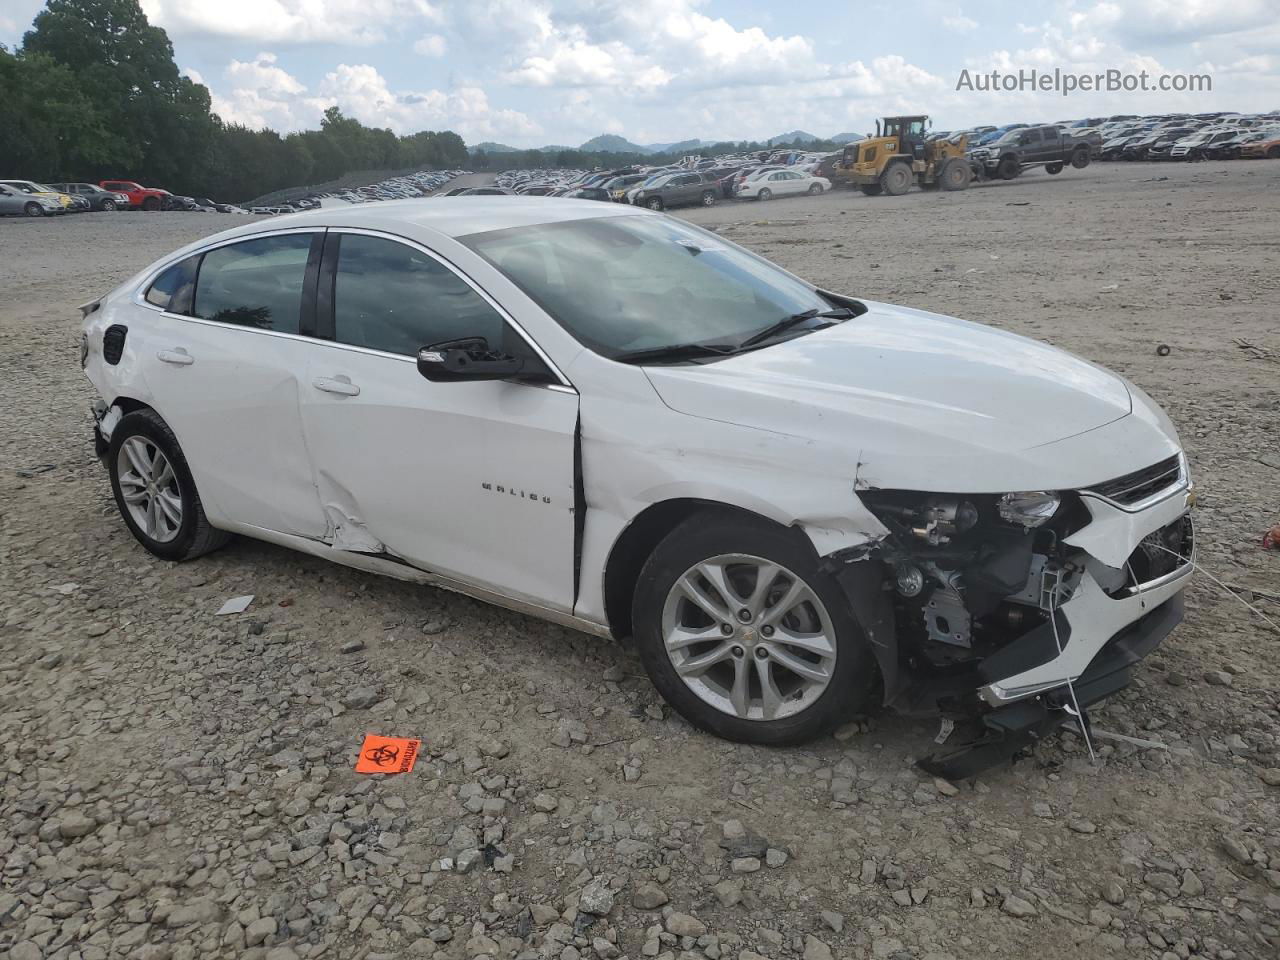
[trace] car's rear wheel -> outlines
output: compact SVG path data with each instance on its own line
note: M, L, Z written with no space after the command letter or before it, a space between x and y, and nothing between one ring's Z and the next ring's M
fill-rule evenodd
M652 210L659 211L663 209L663 201L657 197L653 197L645 202L645 206Z
M800 534L764 521L718 512L695 516L668 535L649 558L638 579L634 597L635 633L641 659L659 692L690 724L731 740L771 745L795 744L814 738L868 706L877 680L873 655L837 584L819 568L819 560Z
M714 191L706 191L702 194L701 201L702 205L707 206L713 206L716 202L716 195Z
M757 199L760 201L767 201L771 199L773 195L769 188L761 188L757 194Z
M1280 159L1280 146L1274 146L1269 148L1266 155L1270 159Z
M188 560L216 549L230 540L230 534L215 529L209 524L187 463L176 438L166 422L152 410L138 410L123 417L113 431L107 454L107 464L114 496L120 513L131 533L151 553L168 560Z
M44 210L39 203L33 201L27 203L24 207L25 214L30 217L38 217L44 215Z
M106 212L114 212L117 208L117 203L113 200L104 200L102 203L101 209Z

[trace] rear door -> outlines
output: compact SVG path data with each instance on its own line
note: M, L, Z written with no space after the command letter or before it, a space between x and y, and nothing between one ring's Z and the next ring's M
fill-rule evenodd
M126 342L137 354L158 411L175 432L208 508L233 522L304 537L319 538L326 529L302 436L298 380L306 370L310 340L301 334L306 280L316 274L322 231L294 230L223 244L163 271L144 294L142 322L130 324Z
M572 610L574 594L575 436L578 414L578 394L560 380L492 299L424 246L367 231L334 230L326 243L318 299L320 339L313 343L300 401L305 434L328 527L326 538L338 549L389 555L449 578L565 612ZM526 357L526 370L545 374L536 382L488 381L442 383L429 381L418 372L415 355L424 345L482 335L491 347Z

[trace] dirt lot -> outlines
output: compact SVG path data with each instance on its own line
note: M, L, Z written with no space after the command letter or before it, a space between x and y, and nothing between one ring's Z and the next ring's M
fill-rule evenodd
M154 560L134 543L117 515L89 440L89 388L77 366L77 304L102 293L172 247L244 220L191 213L0 221L0 873L0 956L43 958L388 957L707 960L913 958L1276 957L1280 941L1280 635L1202 577L1191 589L1188 622L1145 664L1138 682L1094 717L1100 728L1166 743L1167 751L1107 741L1096 765L1068 733L1011 766L952 788L914 769L936 729L883 716L802 750L771 751L727 744L692 731L659 702L630 650L447 594L376 578L248 540L182 567ZM1053 342L1125 373L1167 407L1182 432L1199 488L1200 555L1206 570L1238 588L1280 594L1280 553L1259 548L1262 531L1280 519L1280 162L1165 165L1112 164L939 195L868 199L854 193L692 210L692 218L830 288L989 322ZM351 771L365 731L422 737L424 750L412 775L369 779ZM255 594L247 614L214 617L225 598ZM1258 608L1280 622L1280 605L1257 595Z

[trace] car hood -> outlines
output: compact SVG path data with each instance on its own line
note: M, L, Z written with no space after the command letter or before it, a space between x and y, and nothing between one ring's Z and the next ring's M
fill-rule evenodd
M1092 431L1130 415L1134 401L1124 381L1115 374L1044 343L980 324L865 300L869 312L832 327L707 365L647 366L645 372L666 406L688 415L799 437L828 449L845 448L862 460L980 460L1001 455L1017 455Z

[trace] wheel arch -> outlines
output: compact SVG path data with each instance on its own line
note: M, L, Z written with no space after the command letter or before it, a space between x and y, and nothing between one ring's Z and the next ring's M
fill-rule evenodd
M605 616L611 632L618 638L631 636L633 624L633 594L639 573L657 545L678 526L694 515L704 512L734 513L746 520L766 523L782 529L792 529L812 549L812 541L794 526L789 528L775 519L757 511L716 500L689 496L653 502L633 518L616 538L609 551L603 578Z

